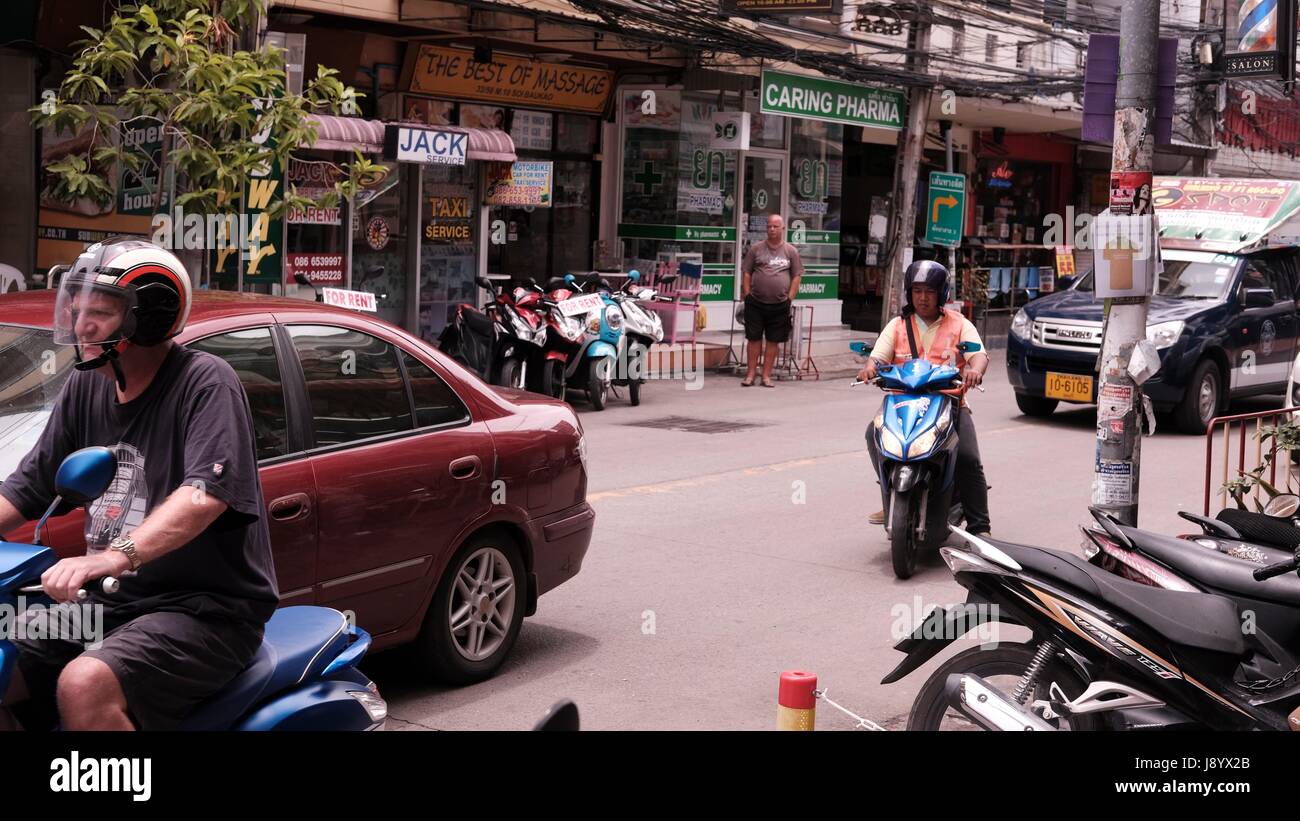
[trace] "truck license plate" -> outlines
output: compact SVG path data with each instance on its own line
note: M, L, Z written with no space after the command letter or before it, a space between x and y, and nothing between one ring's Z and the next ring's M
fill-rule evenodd
M1046 376L1045 391L1047 397L1069 401L1087 403L1092 401L1093 395L1093 377L1089 376L1048 372Z

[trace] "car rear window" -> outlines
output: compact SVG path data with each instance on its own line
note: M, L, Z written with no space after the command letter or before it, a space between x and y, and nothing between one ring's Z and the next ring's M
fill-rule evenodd
M334 326L292 325L288 329L302 366L308 392L317 447L331 446L413 429L411 409L394 347L384 341L359 331Z
M58 394L71 371L74 358L71 346L54 345L51 331L0 324L0 480L7 478L34 445L42 432Z

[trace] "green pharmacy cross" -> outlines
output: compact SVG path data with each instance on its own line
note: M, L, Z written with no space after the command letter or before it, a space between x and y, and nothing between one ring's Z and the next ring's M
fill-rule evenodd
M633 175L633 181L641 185L643 195L649 195L663 182L663 174L655 172L654 168L655 164L651 160L644 163L642 173Z

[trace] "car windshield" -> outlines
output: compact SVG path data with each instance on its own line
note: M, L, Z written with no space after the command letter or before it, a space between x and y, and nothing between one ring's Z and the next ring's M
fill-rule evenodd
M7 478L37 441L49 416L54 400L70 372L73 359L71 346L54 346L51 331L0 324L0 480Z
M1165 254L1164 269L1159 278L1157 295L1174 298L1218 300L1224 298L1238 261L1236 256L1213 254L1184 254ZM1090 292L1094 290L1093 271L1083 275L1075 286L1075 290Z

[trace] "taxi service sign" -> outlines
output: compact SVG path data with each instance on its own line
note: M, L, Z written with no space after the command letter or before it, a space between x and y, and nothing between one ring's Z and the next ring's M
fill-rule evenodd
M939 172L931 172L929 178L926 233L924 238L930 243L947 246L956 246L960 244L962 235L966 202L966 177L962 174Z

